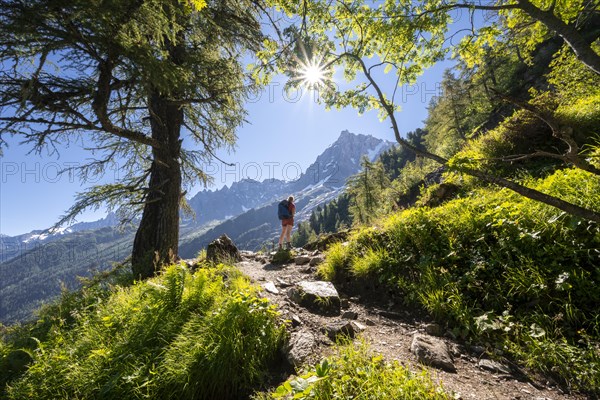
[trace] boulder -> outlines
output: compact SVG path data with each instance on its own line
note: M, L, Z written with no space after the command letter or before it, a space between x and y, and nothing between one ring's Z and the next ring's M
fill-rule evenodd
M416 355L419 361L424 364L450 372L456 372L456 368L447 345L443 340L427 335L415 334L410 349L412 353Z
M299 331L291 334L291 336L288 345L284 348L285 355L289 363L294 366L301 366L313 352L316 345L316 340L313 334L309 331Z
M316 313L327 315L340 315L341 304L339 295L332 283L323 281L301 281L288 290L288 295L291 300L300 305Z
M227 235L223 234L218 238L211 242L207 247L207 260L214 263L223 262L239 262L242 258L240 253L238 249L233 242Z

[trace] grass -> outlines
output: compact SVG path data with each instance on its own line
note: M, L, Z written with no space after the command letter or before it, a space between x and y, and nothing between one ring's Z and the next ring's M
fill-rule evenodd
M434 383L426 372L415 373L395 361L390 363L385 362L381 356L370 354L368 347L365 343L355 344L348 342L338 346L334 356L302 371L299 375L290 379L271 392L256 394L254 400L281 399L311 399L320 400L343 399L369 400L390 399L440 400L453 398L446 394L441 386Z
M95 302L89 301L67 302L52 309L36 326L16 328L4 336L0 350L2 359L25 343L34 361L18 376L13 375L6 386L4 396L8 399L36 398L40 399L83 398L121 399L126 398L231 399L246 395L266 378L267 369L280 347L284 332L277 320L277 312L267 300L256 297L256 290L236 269L222 265L200 268L193 274L183 265L171 265L158 277L129 285L113 285L99 292ZM44 335L29 341L19 339L36 333L43 324L49 327ZM69 320L62 317L58 310L69 315Z
M435 208L413 208L389 216L381 229L366 228L354 234L347 245L333 245L327 255L327 261L319 270L323 277L341 281L348 279L368 279L374 275L407 304L424 309L459 338L500 350L525 366L552 375L566 387L598 395L600 391L600 364L597 350L600 345L600 293L596 287L600 279L600 227L595 223L572 217L546 205L525 199L509 191L483 188L474 190L468 197L457 199ZM559 170L543 179L531 179L524 181L527 185L591 209L600 210L600 178L577 169Z

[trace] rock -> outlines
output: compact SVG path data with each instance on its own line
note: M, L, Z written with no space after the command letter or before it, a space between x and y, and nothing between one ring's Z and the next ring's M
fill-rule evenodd
M366 325L371 326L375 326L376 324L373 320L369 319L366 319L365 321Z
M485 348L481 346L480 346L475 345L470 347L471 352L475 354L476 355L480 355L484 353L485 353Z
M428 335L435 336L439 337L443 335L443 331L441 326L438 324L434 323L425 324L423 328Z
M279 294L279 290L275 287L275 285L272 281L268 281L262 285L265 290L273 294Z
M314 335L308 331L299 331L291 334L290 340L285 349L285 355L289 363L295 366L301 366L313 352L316 342Z
M307 274L311 274L313 272L313 268L309 266L306 266L301 268L300 267L299 272L302 273Z
M326 315L340 315L340 298L338 293L334 286L330 282L318 281L311 282L309 281L301 281L288 290L288 295L291 300L300 305L314 312Z
M366 328L365 326L360 323L356 321L351 321L351 323L353 326L356 332L361 332L365 330Z
M298 265L304 265L309 264L309 263L311 260L311 258L307 256L301 255L296 257L295 256L294 263Z
M309 264L311 266L316 266L322 263L323 263L324 259L322 256L316 256L312 258L311 257Z
M188 268L192 271L195 271L200 265L196 259L185 259L181 261L184 262L187 267Z
M350 304L349 300L347 299L341 299L341 306L344 310L345 309L349 308Z
M251 251L245 250L241 250L243 251L240 251L241 256L244 258L252 260L256 259L257 255L257 254Z
M467 359L469 358L465 347L455 343L451 343L453 344L449 345L449 349L453 357L461 357Z
M297 315L293 315L291 318L291 324L294 328L299 326L302 325L302 321Z
M340 322L333 323L321 329L332 341L336 341L339 336L345 336L350 338L354 338L357 332L354 326L351 322L344 321Z
M396 320L403 319L405 316L397 312L390 311L384 310L379 310L378 313L382 317Z
M214 263L223 262L237 262L241 261L241 257L240 253L238 249L233 242L227 235L223 234L212 242L207 246L207 260Z
M453 362L453 359L445 342L440 339L431 336L419 334L415 334L410 348L411 352L417 356L419 362L450 372L456 372L456 368Z
M277 284L281 287L284 288L292 286L292 284L288 282L283 279L278 277L276 280Z
M358 318L358 313L357 313L353 311L346 311L342 314L341 318L343 319L347 319L354 320Z
M507 374L511 374L511 369L507 366L501 363L494 360L488 359L481 359L478 363L478 368L485 370L495 373Z

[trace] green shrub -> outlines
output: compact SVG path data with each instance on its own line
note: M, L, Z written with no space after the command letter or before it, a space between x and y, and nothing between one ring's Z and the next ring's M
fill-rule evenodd
M317 274L322 278L333 282L338 274L342 274L347 265L349 249L342 243L338 242L331 245L325 254L326 257L324 262L317 267Z
M381 356L370 355L366 344L356 345L350 342L339 347L335 355L331 359L327 359L301 373L300 376L291 378L271 393L262 393L255 396L256 400L284 398L325 400L336 399L353 399L362 400L399 399L432 400L452 398L444 392L441 386L435 384L425 371L414 373L396 361L387 364Z
M384 269L389 257L386 250L380 247L378 248L368 248L364 254L356 256L352 262L351 267L351 273L355 276L364 278L377 275L379 271Z
M44 341L40 341L33 351L34 359L28 370L21 378L10 382L7 392L8 399L34 398L45 399L74 398L132 399L139 398L237 398L247 393L264 378L264 372L280 346L284 329L277 324L276 311L266 301L256 297L255 291L238 270L224 266L199 268L193 275L184 265L171 265L158 277L129 286L115 286L109 294L86 308L73 310L73 324L53 325Z

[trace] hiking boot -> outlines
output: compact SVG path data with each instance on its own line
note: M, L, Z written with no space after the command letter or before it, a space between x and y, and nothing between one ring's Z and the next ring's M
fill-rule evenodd
M286 245L286 250L291 250L292 248L291 242L287 242Z

